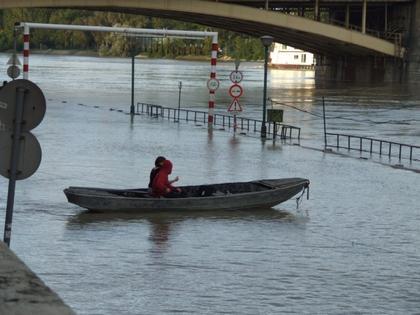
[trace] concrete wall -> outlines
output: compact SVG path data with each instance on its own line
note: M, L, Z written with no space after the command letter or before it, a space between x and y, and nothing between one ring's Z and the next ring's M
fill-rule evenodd
M60 298L60 297L49 288L11 251L3 241L0 241L0 314L9 315L76 315L76 313L67 306Z

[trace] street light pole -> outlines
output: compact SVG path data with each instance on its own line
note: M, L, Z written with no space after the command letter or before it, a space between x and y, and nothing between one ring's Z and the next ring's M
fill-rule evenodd
M130 114L133 115L135 114L134 99L134 85L135 67L135 62L136 48L134 43L133 43L130 48L131 48L132 67L132 75L131 90L132 88L131 95L131 101Z
M264 80L263 101L263 118L261 130L261 138L266 138L267 133L266 122L266 108L267 88L267 78L268 58L268 49L269 47L272 43L274 38L270 36L261 36L260 39L262 43L265 48L265 52L264 73Z
M180 80L178 83L179 90L179 94L178 109L178 117L177 121L179 122L180 117L180 113L181 95L182 83Z

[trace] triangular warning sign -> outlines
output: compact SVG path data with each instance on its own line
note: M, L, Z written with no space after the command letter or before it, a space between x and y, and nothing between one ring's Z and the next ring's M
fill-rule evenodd
M231 104L228 110L230 112L242 112L242 108L238 100L235 98Z
M21 65L21 64L18 57L17 58L16 54L13 54L13 55L9 60L7 64Z

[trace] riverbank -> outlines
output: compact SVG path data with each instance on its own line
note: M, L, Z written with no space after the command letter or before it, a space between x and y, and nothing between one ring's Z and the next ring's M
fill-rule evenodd
M36 315L54 315L58 314L65 315L75 315L76 313L67 306L55 292L45 285L43 281L24 264L7 246L4 242L0 242L0 314L15 315L29 314Z
M97 57L101 57L97 50L74 50L68 49L64 50L50 49L30 49L30 54L50 55L65 56L78 56ZM181 55L173 58L179 60L196 61L210 61L212 56L200 55ZM217 61L234 61L234 59L228 56L219 56ZM145 59L159 59L157 58L151 58L145 55L139 54L134 58ZM11 54L14 52L10 50L5 52ZM244 62L247 60L242 60L240 61ZM262 62L261 60L256 62ZM166 59L171 59L169 58L163 58Z
M69 56L69 55L86 56L99 57L99 52L94 50L63 50L43 49L31 49L30 52L32 54L54 55Z

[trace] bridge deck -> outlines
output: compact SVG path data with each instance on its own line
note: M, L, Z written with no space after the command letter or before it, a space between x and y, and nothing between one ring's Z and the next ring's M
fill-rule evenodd
M257 37L268 35L273 37L274 41L316 54L333 56L344 55L365 56L378 54L403 58L405 49L402 47L396 50L396 45L388 41L348 29L311 20L298 16L278 12L271 10L263 10L247 6L237 5L241 1L224 1L229 3L210 1L188 0L110 0L106 1L94 0L5 0L0 2L0 9L15 8L20 7L24 8L39 7L50 8L54 7L118 12L181 20L229 30ZM249 2L257 3L258 1L242 1L242 3ZM268 1L273 5L275 1Z

